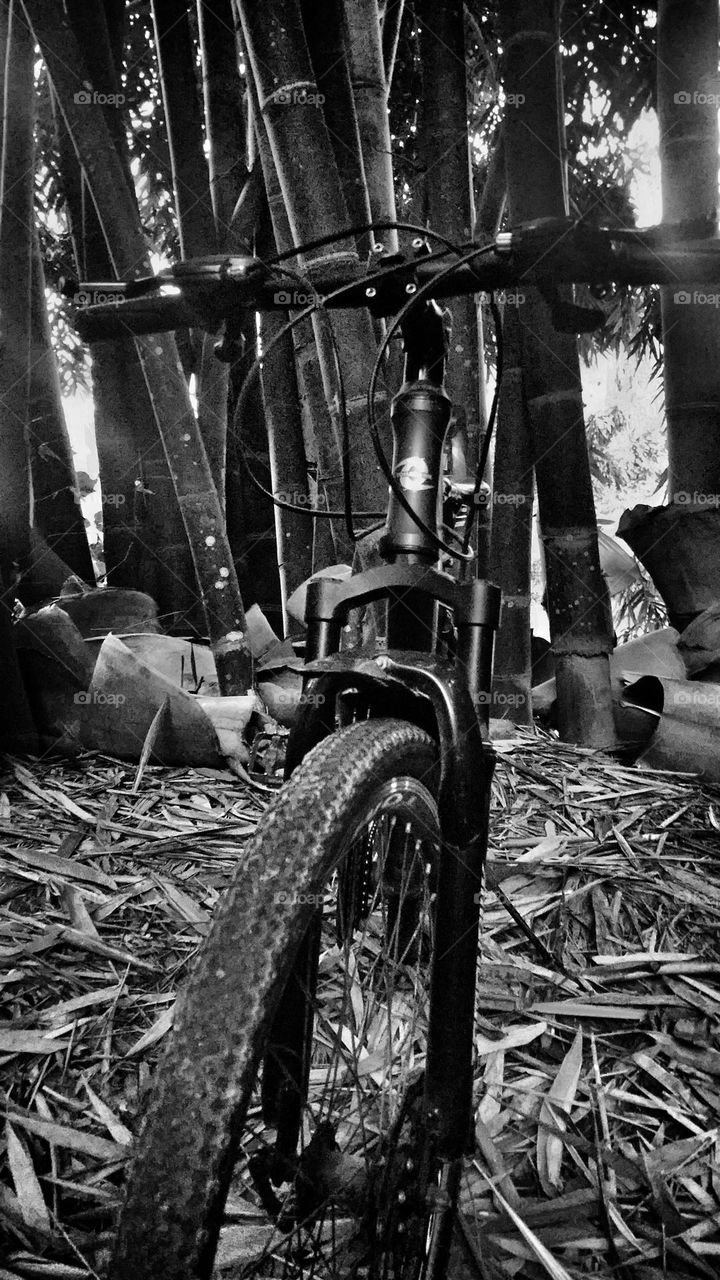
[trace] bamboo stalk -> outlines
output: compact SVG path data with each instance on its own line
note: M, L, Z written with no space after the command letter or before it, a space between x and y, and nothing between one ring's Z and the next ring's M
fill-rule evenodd
M33 226L32 245L30 374L29 396L30 450L34 503L34 521L48 544L82 580L93 584L94 574L82 513L80 509L71 447L65 420L59 374L53 349L45 295L45 280L37 228Z
M322 350L324 362L329 365L332 359L326 329L315 319L313 324L295 327L292 332L301 419L302 446L299 441L296 449L317 465L316 501L329 510L341 510L343 499L342 488L339 477L339 444L324 392L317 351ZM270 146L266 128L254 104L256 90L252 79L249 86L255 122L255 134L261 177L271 221L277 252L284 252L293 247L293 241L288 216ZM322 517L314 520L312 528L312 571L336 562L341 553L335 542L334 530L336 522ZM294 466L293 474L298 493L303 491L300 476Z
M0 576L8 586L15 580L16 566L27 570L30 555L31 493L29 447L29 421L32 235L34 186L34 142L35 102L33 68L33 43L16 1L2 4L2 45L0 49L4 67L2 111L2 152L0 174L0 310L2 314L2 360L0 364L0 411L2 415L2 448L0 472Z
M238 198L248 176L245 141L246 131L242 108L242 93L232 0L198 0L197 6L202 70L211 200L219 247L226 246L233 251L242 251L233 234L232 219Z
M276 540L285 636L298 633L298 625L287 615L287 598L312 572L312 521L307 513L311 507L304 447L294 348L291 336L287 333L272 349L268 349L283 322L282 318L267 312L261 319L262 342L267 353L263 361L262 382L268 440L269 462L273 493L297 507L296 513L275 507Z
M590 746L610 748L615 739L610 690L608 655L613 646L612 622L606 583L600 569L595 511L587 448L576 337L555 331L546 306L535 290L523 289L519 311L522 337L523 367L546 563L551 634L557 665L559 727L562 738ZM504 82L507 104L504 122L508 192L512 222L565 215L564 164L560 115L559 6L555 0L520 0L504 13L503 41L505 50Z
M185 5L178 7L176 0L151 0L159 70L170 156L182 257L201 256L215 251L222 244L211 193L211 177L204 151L203 119L197 83L195 46ZM199 356L199 366L197 390L199 427L220 503L224 506L226 456L228 381L228 367L214 357L214 338L199 331L194 337ZM205 122L210 155L217 155L217 140L210 130L210 120ZM204 52L204 65L207 70L207 56ZM228 194L224 203L231 204Z
M297 0L282 4L271 0L261 15L252 5L240 4L244 38L258 94L260 114L264 120L294 242L299 244L322 235L333 235L348 227L348 212L325 122L317 100L318 91L309 56ZM353 501L356 510L384 510L386 485L370 445L365 420L365 393L374 358L375 342L370 316L364 311L339 311L333 319L344 378L351 448ZM337 422L339 406L335 367L324 344L318 350L325 397ZM307 255L308 265L315 261L345 263L356 258L354 246L345 239L340 239ZM389 431L381 398L378 407L386 452L389 453Z
M465 52L464 10L462 0L451 0L439 7L431 0L421 0L415 10L420 29L420 49L423 74L422 128L420 138L423 161L424 212L428 225L461 245L471 238L474 219L469 146ZM453 400L454 422L451 428L460 455L459 478L475 477L485 423L481 417L481 384L485 375L480 363L480 340L477 298L471 296L451 301L452 332L447 369L448 388ZM486 571L489 548L487 543L477 548L482 573Z
M165 626L202 634L205 623L194 586L194 571L190 548L176 500L172 479L156 425L137 351L131 338L98 344L93 353L91 372L95 431L103 493L103 548L107 579L113 586L145 590L157 601ZM85 278L112 279L114 270L101 224L84 171L53 92L53 108L58 136L61 172L78 272ZM110 27L105 22L106 10L89 0L68 0L68 18L82 48L89 81L108 96L120 92L117 68L123 25L116 6L109 9ZM109 104L100 108L116 149L116 155L134 201L121 111Z
M185 4L178 5L175 0L152 0L151 4L166 127L168 138L181 252L184 257L213 253L217 246L215 223L211 201L208 169L203 150L203 123L195 76L195 51Z
M491 714L532 728L530 614L532 514L533 506L533 472L529 417L524 395L520 326L516 306L507 303L504 312L504 348L503 377L499 406L493 489L491 578L501 586L502 608L495 651Z
M371 207L366 181L359 129L348 64L347 39L342 10L335 0L301 0L304 27L319 91L324 99L322 108L331 141L347 207L350 224L361 227L371 220ZM367 231L356 236L358 251L367 255L375 238Z
M392 162L392 148L387 107L388 103L388 85L384 64L378 0L343 0L349 40L349 63L372 219L376 221L393 221L396 217ZM378 237L392 253L397 250L397 232L385 231Z
M138 340L138 348L160 437L164 448L192 553L200 596L217 665L221 691L225 694L245 693L251 680L251 661L245 638L245 616L222 513L198 426L188 396L173 337L162 334ZM65 122L86 171L114 268L121 278L150 268L148 252L133 199L125 181L123 169L102 114L73 98L82 81L83 56L66 17L37 0L22 0L25 13L43 54Z
M663 217L669 223L707 218L710 226L717 227L718 201L717 157L719 142L716 88L720 21L715 0L662 0L658 7L658 97ZM680 286L661 288L665 404L668 446L668 489L671 502L680 493L686 503L691 495L720 494L720 366L717 358L720 324L717 306L701 301L712 290L687 292Z
M389 92L391 88L403 17L405 9L404 0L387 0L382 21L382 44L384 68L386 84Z

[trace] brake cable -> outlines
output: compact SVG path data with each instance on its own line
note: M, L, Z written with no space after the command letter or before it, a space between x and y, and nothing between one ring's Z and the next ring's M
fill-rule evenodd
M349 464L349 435L345 402L344 386L335 333L324 301L310 279L284 267L278 274L283 278L292 277L315 295L315 301L286 323L272 338L266 349L255 357L246 375L237 400L235 413L240 415L248 395L250 385L261 369L264 360L277 343L298 324L316 313L321 314L328 327L336 365L341 418L343 425L343 436L347 459ZM281 509L289 510L298 513L299 508L276 497L262 483L252 471L248 462L241 449L240 460L254 487ZM346 517L345 511L303 508L301 513L310 517L336 519ZM397 270L397 263L389 267L383 268L366 277L368 285L393 275ZM357 281L339 287L327 296L333 298L355 287ZM386 511L355 513L364 518L385 517ZM355 541L383 525L381 523L352 536ZM444 251L430 257L445 257ZM262 262L272 270L274 265ZM344 469L349 474L349 466Z
M247 373L237 401L236 412L240 416L252 380L262 367L263 360L273 348L294 326L315 313L321 314L328 327L335 363L341 420L343 457L343 482L346 500L345 512L305 508L301 512L312 518L345 518L349 537L354 543L382 526L386 512L365 512L355 513L364 518L382 517L379 523L356 534L352 526L352 500L349 471L350 447L345 394L336 336L325 302L357 286L357 280L339 287L324 299L319 295L311 277L283 267L277 274L295 279L314 296L314 302L285 324L273 337L266 350L257 356ZM460 260L441 274L446 274L464 261L460 248L445 237L429 229L393 222L366 225L363 230L387 227L416 231L436 239L445 246L444 251L428 255L423 261L442 258L449 249ZM294 256L351 234L345 230L295 248L261 263L270 270L276 269L280 258ZM240 460L253 485L281 509L299 512L297 507L278 498L262 484L252 471L241 448ZM409 507L382 453L380 464L394 492L398 492L401 503L408 508L414 521L433 538L432 533ZM381 269L364 278L362 283L368 286L397 272L397 263ZM398 325L393 325L385 338L374 370L373 399L381 362ZM471 258L492 250L495 246L489 245L472 251ZM459 555L440 540L434 538L439 547L453 555ZM431 288L434 282L429 282L425 289Z
M499 406L499 398L503 374L504 358L504 344L502 319L498 305L493 292L489 294L489 305L494 325L496 341L496 379L490 411L478 462L476 480L466 521L462 542L462 549L467 553L472 533L474 513L486 469Z
M393 474L384 452L378 429L374 401L381 364L390 341L411 309L426 297L430 296L438 281L449 275L460 266L468 264L481 255L494 251L495 243L475 248L471 253L460 256L458 260L416 290L408 301L393 319L381 344L371 376L367 393L368 419L372 440L381 469L400 504L415 523L438 549L442 553L467 563L475 554L465 549L458 551L436 535L415 512L405 497ZM495 397L499 389L496 385Z

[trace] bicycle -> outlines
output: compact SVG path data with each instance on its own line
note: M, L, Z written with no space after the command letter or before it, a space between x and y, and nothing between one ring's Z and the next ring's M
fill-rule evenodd
M438 536L437 512L450 403L444 389L445 332L435 299L530 281L540 285L559 327L596 325L599 314L561 300L556 281L690 282L720 274L717 252L708 244L657 244L653 238L551 219L498 236L494 245L389 258L309 282L326 306L365 306L402 324L407 377L393 402L394 463L381 460L390 487L382 553L388 562L341 583L318 579L308 587L304 701L288 746L285 783L249 844L176 1010L175 1023L140 1136L110 1271L110 1280L211 1276L225 1213L244 1220L242 1274L443 1278L453 1249L464 1249L481 1275L486 1274L465 1222L475 1193L487 1186L472 1168L473 1031L480 909L494 758L486 727L499 589L479 580L459 581L436 566L440 550L467 557ZM202 322L231 342L237 308L277 307L279 266L228 257L184 262L159 277L175 294L159 294L158 278L120 286L126 300L81 312L81 333L90 340ZM387 600L387 647L341 651L341 631L351 609ZM452 612L455 656L432 653L438 604Z

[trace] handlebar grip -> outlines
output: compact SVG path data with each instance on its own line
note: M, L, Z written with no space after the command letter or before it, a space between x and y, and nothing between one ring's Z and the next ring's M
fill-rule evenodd
M177 295L162 295L94 305L78 310L75 321L76 330L83 341L93 342L199 326L202 322L196 310L188 306L187 302Z

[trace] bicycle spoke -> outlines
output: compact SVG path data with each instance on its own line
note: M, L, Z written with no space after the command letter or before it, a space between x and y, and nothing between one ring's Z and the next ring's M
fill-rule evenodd
M303 1135L293 1180L276 1215L276 1224L287 1223L289 1230L273 1236L247 1274L330 1277L348 1273L348 1252L354 1255L351 1270L378 1275L371 1255L383 1256L380 1274L392 1275L396 1263L381 1236L387 1225L372 1200L382 1179L388 1182L388 1163L397 1157L392 1136L410 1088L422 1078L426 1046L428 1010L428 977L422 954L431 950L432 912L430 867L436 856L436 816L423 788L410 786L399 806L394 782L392 812L384 812L387 794L377 797L375 809L349 841L344 860L325 892L308 1091L303 1110ZM261 1120L257 1134L272 1151L273 1133L262 1134Z
M112 1280L152 1280L159 1241L168 1278L210 1280L214 1260L233 1275L275 1280L381 1280L443 1280L456 1193L433 1198L439 1176L445 1176L426 1124L425 1074L430 1024L443 1007L430 1009L429 978L434 936L439 830L435 791L438 779L436 747L425 732L398 720L349 725L310 753L276 801L246 854L254 874L239 873L216 915L210 937L185 994L159 1077L118 1236ZM469 1040L453 1047L453 1061L468 1067Z

